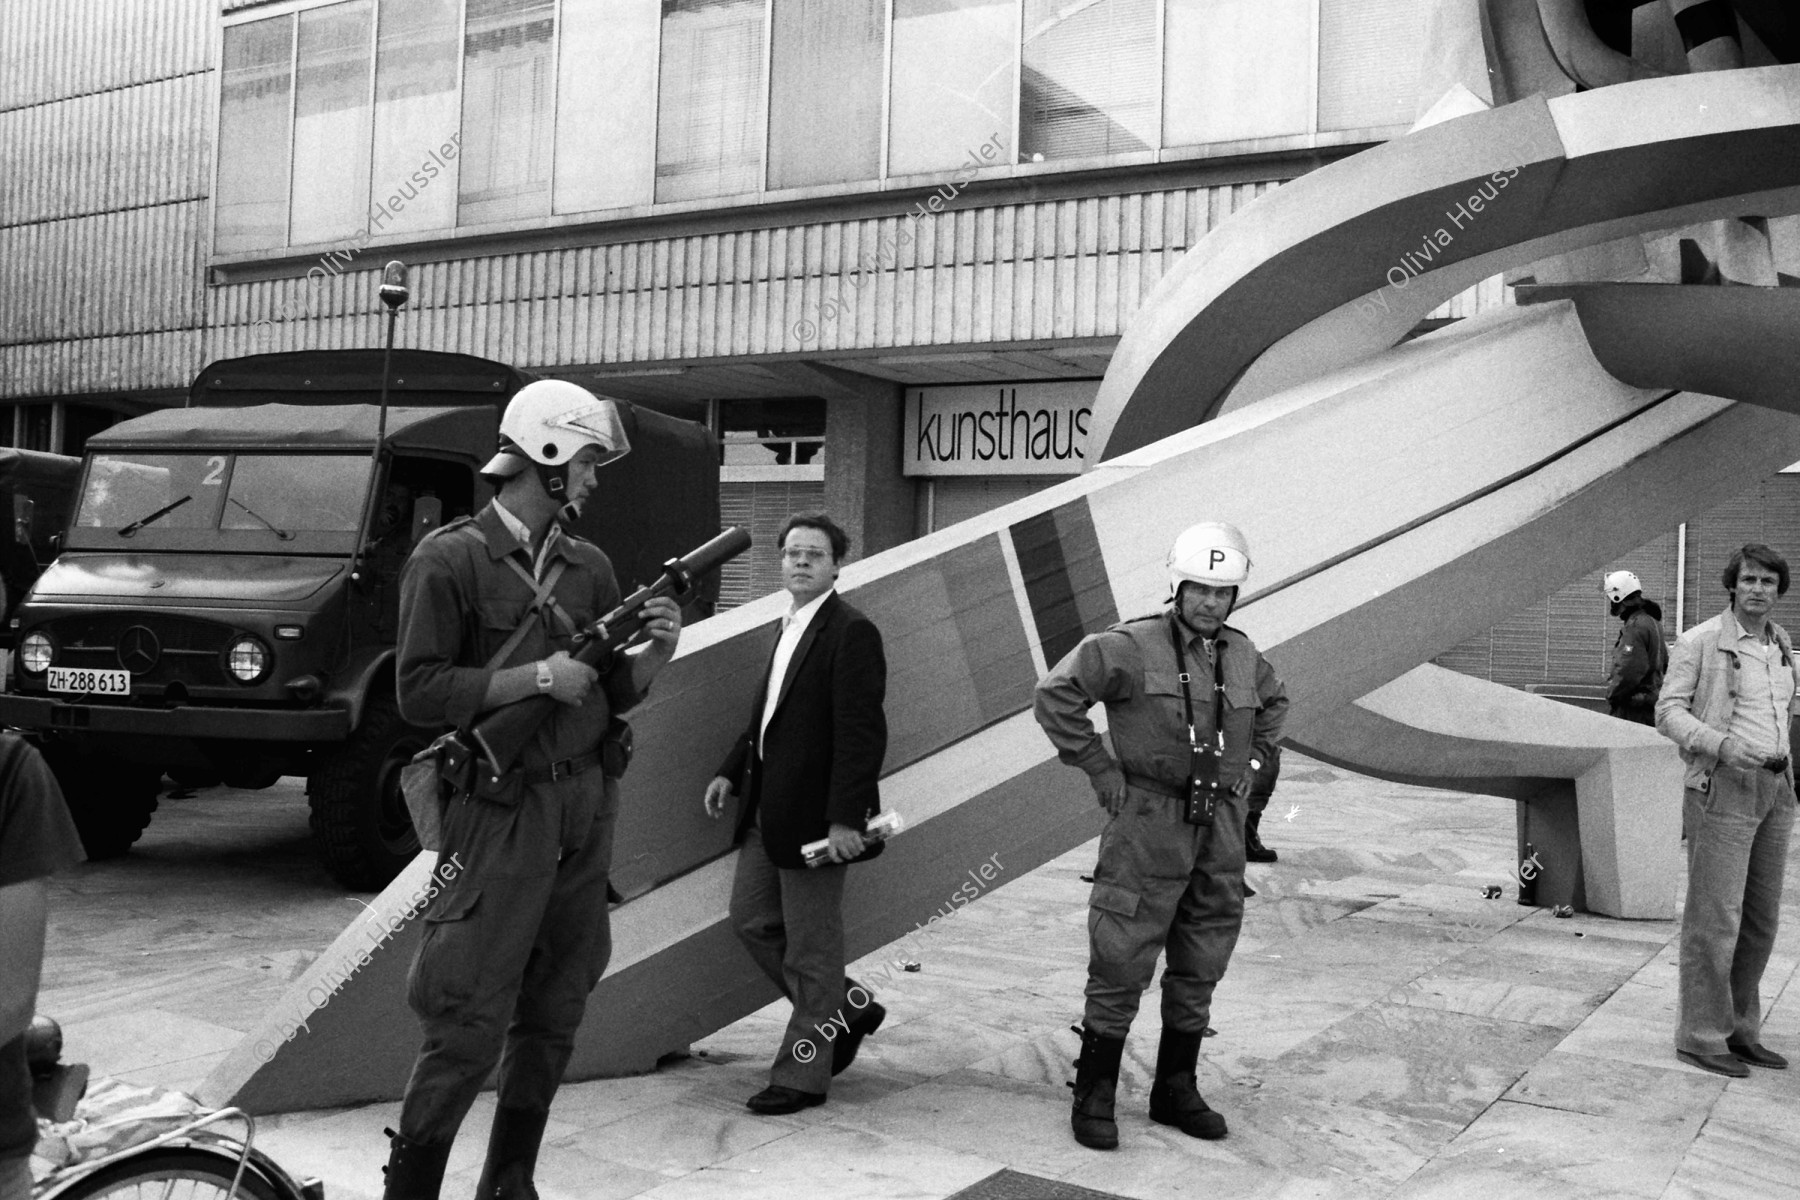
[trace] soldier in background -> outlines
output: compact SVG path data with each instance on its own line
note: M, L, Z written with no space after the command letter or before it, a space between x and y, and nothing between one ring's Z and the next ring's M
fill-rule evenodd
M1661 608L1642 596L1641 582L1633 572L1620 570L1607 575L1601 586L1611 613L1623 622L1615 644L1608 684L1609 711L1612 716L1650 726L1655 726L1655 705L1667 670L1668 656L1660 623Z

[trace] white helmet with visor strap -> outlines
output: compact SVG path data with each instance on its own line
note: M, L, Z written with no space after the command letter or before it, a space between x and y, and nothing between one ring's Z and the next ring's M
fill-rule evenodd
M563 380L538 380L524 386L511 398L500 423L501 451L483 467L483 475L505 478L518 474L530 464L556 469L564 468L585 445L596 445L602 450L594 466L602 466L629 453L630 447L615 401L598 397L579 385Z

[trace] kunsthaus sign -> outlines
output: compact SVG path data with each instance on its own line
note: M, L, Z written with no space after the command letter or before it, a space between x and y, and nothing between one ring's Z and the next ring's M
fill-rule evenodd
M903 472L912 476L1072 475L1081 473L1087 463L1088 435L1099 380L913 388L906 389Z

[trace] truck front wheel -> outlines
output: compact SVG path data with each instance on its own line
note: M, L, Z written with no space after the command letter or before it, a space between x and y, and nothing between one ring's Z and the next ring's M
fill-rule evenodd
M89 860L100 860L121 857L138 840L156 810L161 776L155 768L113 762L101 755L79 754L65 746L46 746L43 754L58 782Z
M352 890L381 890L415 857L420 848L399 784L400 771L435 735L405 722L392 694L375 694L366 701L361 723L345 743L322 754L308 782L312 832L324 864L340 882Z

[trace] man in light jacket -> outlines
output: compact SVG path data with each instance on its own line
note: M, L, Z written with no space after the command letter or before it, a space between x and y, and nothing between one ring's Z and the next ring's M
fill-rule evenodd
M1677 1057L1705 1070L1730 1077L1747 1077L1747 1065L1783 1070L1788 1060L1760 1045L1761 1018L1760 981L1775 942L1787 852L1796 804L1789 735L1797 683L1792 642L1768 614L1791 582L1787 560L1764 544L1748 544L1733 554L1721 577L1731 600L1726 611L1684 633L1676 643L1655 712L1657 729L1676 743L1686 766L1683 816L1689 856L1688 890L1680 938L1679 997L1676 1038Z

